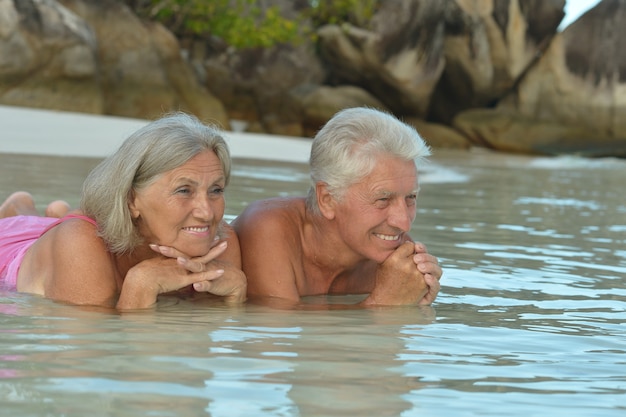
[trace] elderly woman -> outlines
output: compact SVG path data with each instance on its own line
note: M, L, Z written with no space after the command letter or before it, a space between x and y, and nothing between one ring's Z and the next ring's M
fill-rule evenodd
M84 182L79 210L59 218L35 216L32 198L25 192L14 193L0 208L0 252L0 281L10 288L73 304L112 307L122 310L144 308L155 305L158 295L191 288L221 297L236 304L246 299L246 279L241 269L241 261L237 236L223 220L225 206L224 191L230 176L230 156L228 148L219 131L186 114L176 113L152 122L131 135L114 154L105 159L92 171ZM60 201L48 206L47 215L62 216L67 209Z

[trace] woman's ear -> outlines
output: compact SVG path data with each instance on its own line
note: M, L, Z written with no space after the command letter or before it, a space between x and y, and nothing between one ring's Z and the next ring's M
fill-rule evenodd
M136 199L136 194L132 191L131 191L129 196L128 203L128 207L130 212L133 219L136 219L140 217L140 212L136 205L135 201Z
M322 215L329 220L333 219L335 216L335 207L336 201L328 189L328 184L320 181L316 183L315 188L318 206Z

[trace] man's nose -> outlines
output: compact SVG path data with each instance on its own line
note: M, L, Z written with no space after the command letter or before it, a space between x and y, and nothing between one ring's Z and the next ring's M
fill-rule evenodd
M415 217L415 206L407 204L407 202L403 199L395 201L390 208L388 223L392 226L401 230L404 232L408 232L410 229L413 221Z

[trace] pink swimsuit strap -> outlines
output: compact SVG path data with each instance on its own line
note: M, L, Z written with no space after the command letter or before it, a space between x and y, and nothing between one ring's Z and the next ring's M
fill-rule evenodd
M97 227L97 224L94 219L91 218L87 216L79 214L67 214L67 215L54 222L47 227L42 233L42 235L44 234L52 228L56 226L64 221L71 219L81 219L88 222Z

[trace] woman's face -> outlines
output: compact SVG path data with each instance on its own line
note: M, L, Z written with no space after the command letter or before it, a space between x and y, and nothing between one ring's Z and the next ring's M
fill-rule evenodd
M226 181L221 162L213 151L206 150L200 153L178 168L165 172L146 188L136 192L129 205L133 217L146 243L173 247L190 257L205 255L212 246L225 210L224 190Z

